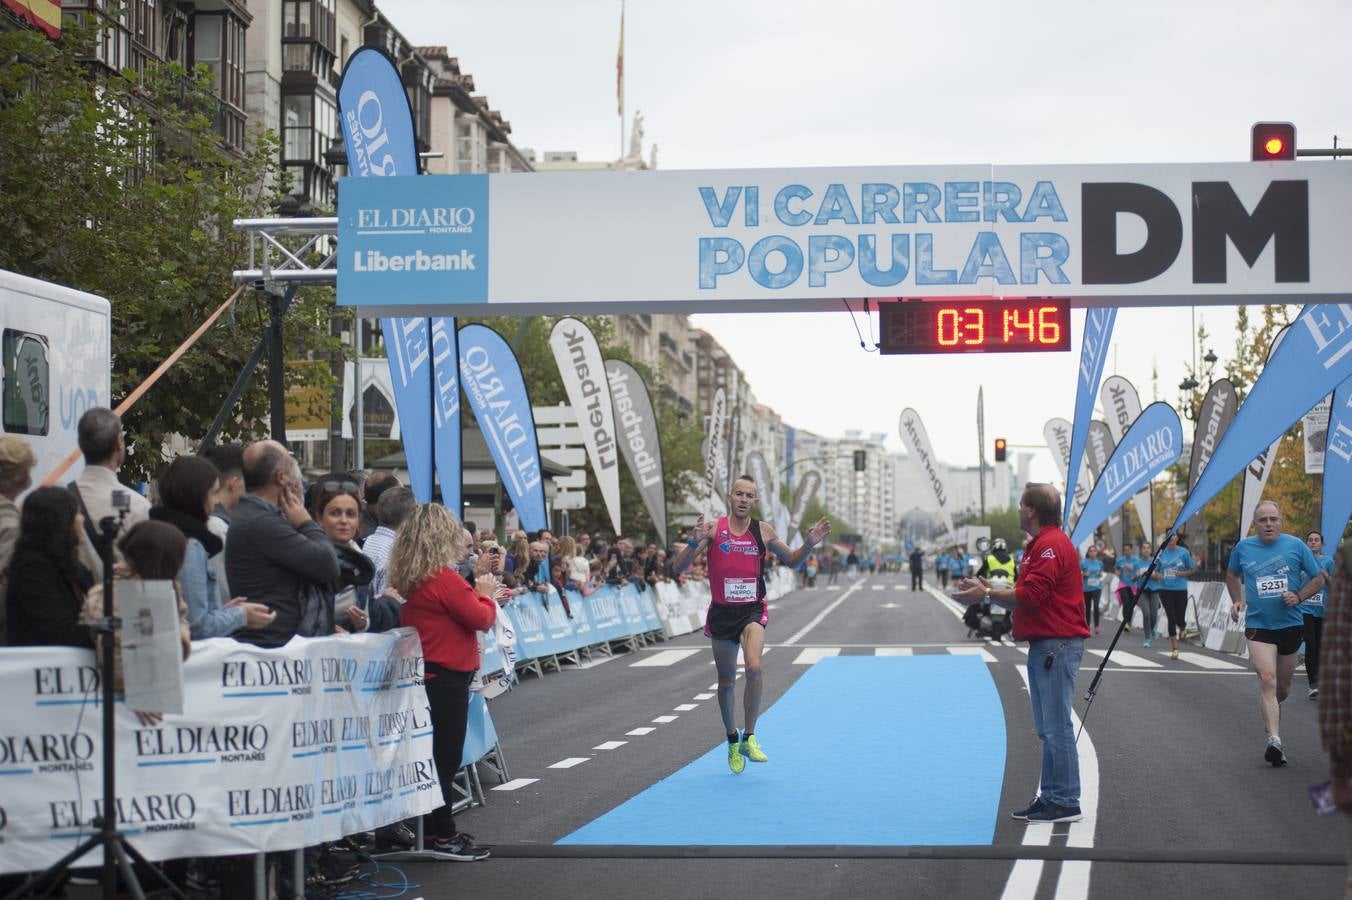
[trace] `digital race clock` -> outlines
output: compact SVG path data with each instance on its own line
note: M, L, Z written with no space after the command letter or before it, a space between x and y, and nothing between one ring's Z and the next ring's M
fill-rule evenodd
M1071 345L1069 302L1063 299L1039 300L1013 299L1009 300L922 300L879 303L882 354L902 354L989 352L1068 351Z

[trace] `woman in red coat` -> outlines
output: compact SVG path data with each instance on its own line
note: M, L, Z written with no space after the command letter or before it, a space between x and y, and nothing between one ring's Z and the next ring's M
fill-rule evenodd
M489 850L475 845L471 836L456 830L452 812L453 797L452 780L459 769L466 735L470 681L480 665L476 632L492 628L499 605L492 599L500 584L493 574L479 574L473 587L455 570L470 548L464 528L443 505L425 504L418 506L400 526L388 562L389 582L406 600L400 614L400 625L416 628L422 642L426 690L433 729L433 754L441 784L444 804L429 816L429 848L455 860L470 861L487 858Z

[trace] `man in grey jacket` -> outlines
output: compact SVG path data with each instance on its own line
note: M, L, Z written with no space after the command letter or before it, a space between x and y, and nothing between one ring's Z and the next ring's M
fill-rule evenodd
M232 635L235 639L260 646L281 646L297 633L302 613L302 595L307 587L332 585L339 577L339 564L333 545L320 526L310 518L302 503L303 485L299 466L282 444L271 440L253 443L244 450L243 468L246 493L240 500L232 516L226 550L227 578L234 594L265 605L277 613L275 620L264 628L239 630Z

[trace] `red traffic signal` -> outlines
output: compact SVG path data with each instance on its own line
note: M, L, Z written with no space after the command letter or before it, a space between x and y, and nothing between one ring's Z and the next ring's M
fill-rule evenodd
M1296 160L1296 141L1295 126L1288 122L1261 122L1254 124L1252 131L1251 158L1254 161Z
M1002 438L996 438L994 446L994 457L996 462L1001 462L1006 461L1007 453L1007 446L1006 439Z

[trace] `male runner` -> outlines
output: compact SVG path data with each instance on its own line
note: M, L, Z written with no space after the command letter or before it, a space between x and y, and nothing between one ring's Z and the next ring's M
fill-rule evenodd
M1297 651L1302 641L1303 617L1299 605L1320 591L1326 579L1310 548L1296 537L1280 532L1281 511L1273 501L1262 501L1255 510L1256 535L1242 539L1230 555L1226 580L1232 602L1232 619L1237 622L1241 612L1245 613L1245 631L1251 662L1260 679L1260 709L1268 739L1263 758L1276 768L1287 763L1280 736L1280 703L1287 698L1297 661Z
M718 677L718 700L728 742L728 764L734 775L743 772L746 758L759 763L768 761L754 734L762 693L762 655L768 611L761 565L768 548L788 567L797 567L830 532L830 522L824 517L808 530L806 543L792 552L769 524L749 517L757 498L756 484L748 475L737 477L728 495L728 515L709 522L701 514L685 546L681 548L672 566L677 576L686 570L702 548L707 547L707 570L712 599L706 618L704 633L711 638ZM740 734L735 727L735 681L739 645L744 658L746 681L744 697L745 732Z

